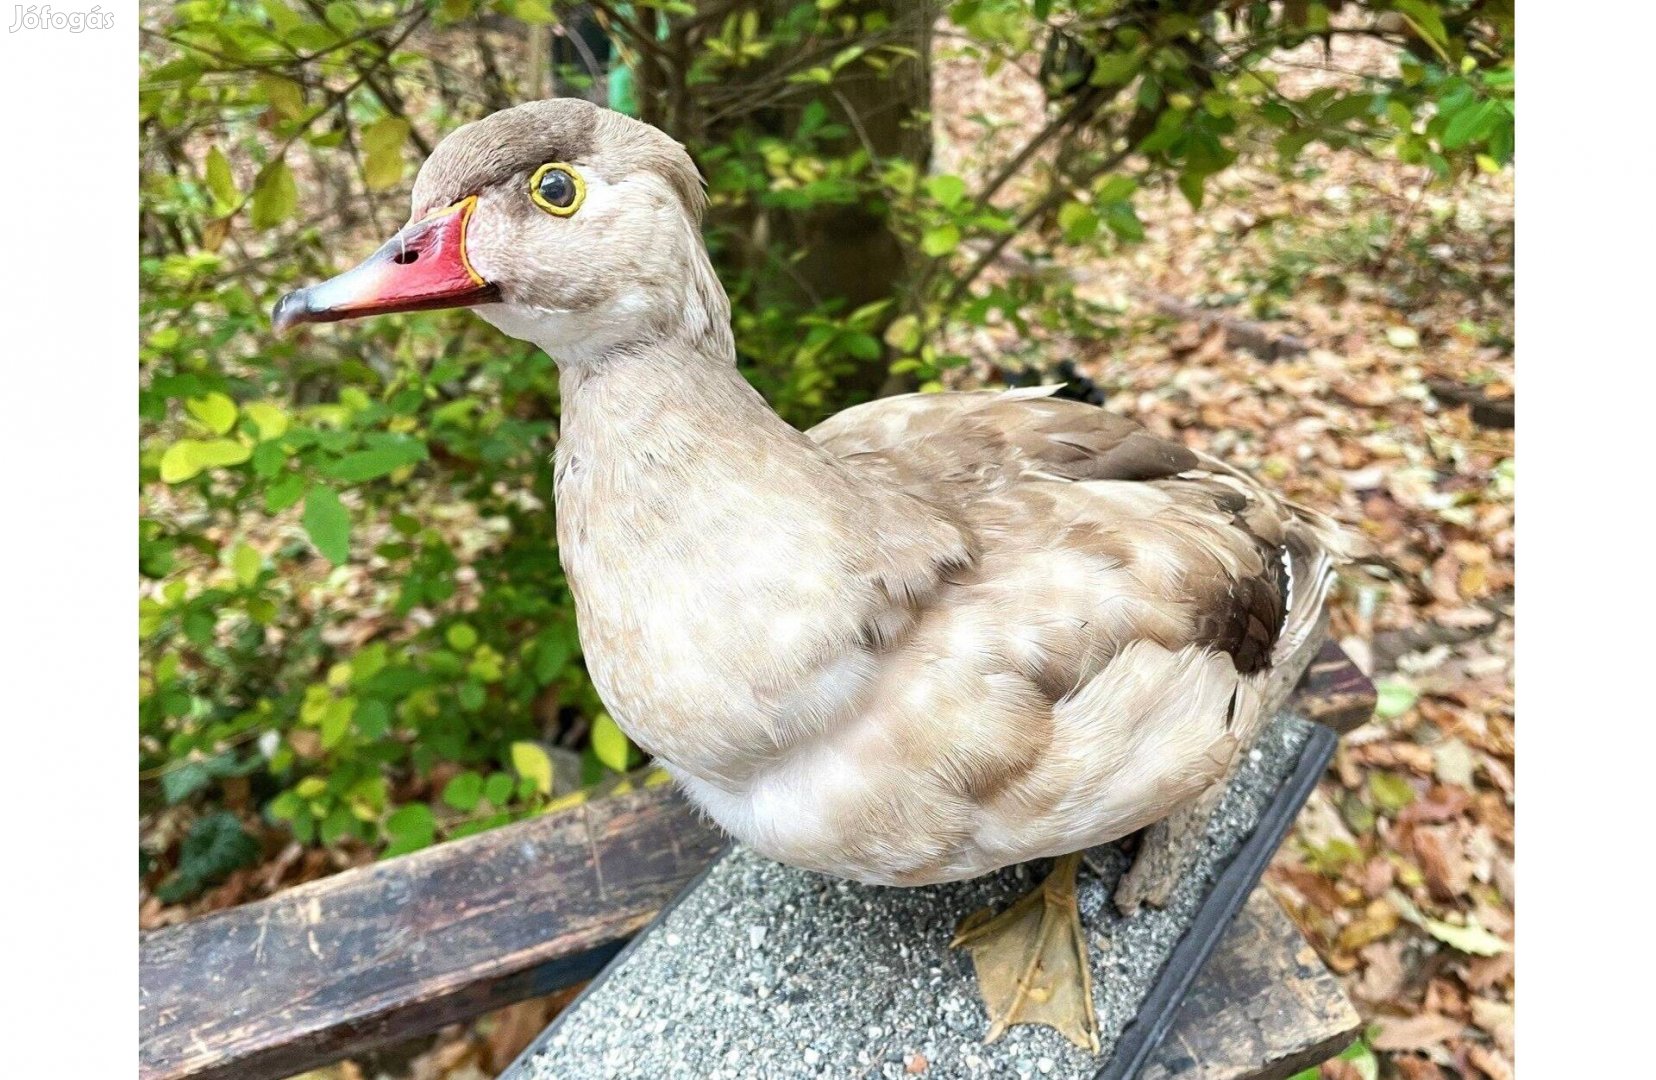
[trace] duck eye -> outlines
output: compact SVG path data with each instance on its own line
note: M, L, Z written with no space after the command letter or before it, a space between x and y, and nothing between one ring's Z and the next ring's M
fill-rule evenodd
M531 177L529 187L532 200L544 210L558 216L569 216L575 212L584 197L584 184L573 167L562 163L550 163L539 167Z

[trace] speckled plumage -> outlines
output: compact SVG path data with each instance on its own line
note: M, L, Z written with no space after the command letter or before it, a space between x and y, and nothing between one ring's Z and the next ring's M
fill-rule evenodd
M562 409L556 473L559 550L574 595L587 667L612 716L723 827L773 859L874 883L917 884L970 877L1007 864L1087 848L1158 820L1218 781L1261 720L1260 694L1273 666L1315 623L1341 539L1327 519L1276 498L1247 477L1096 407L1050 398L1049 390L911 395L851 408L804 434L785 424L736 371L727 302L698 239L694 166L678 146L646 125L576 102L551 102L510 110L463 129L437 149L416 186L416 204L478 194L470 258L503 298L477 310L507 332L537 342L560 362ZM528 170L553 153L581 168L590 195L569 220L538 214L522 189Z

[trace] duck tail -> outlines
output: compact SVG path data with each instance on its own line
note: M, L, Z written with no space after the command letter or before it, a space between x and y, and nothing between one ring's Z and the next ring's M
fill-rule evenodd
M1292 519L1285 531L1281 555L1289 580L1285 623L1272 651L1272 666L1293 668L1293 660L1302 658L1306 663L1319 646L1328 622L1326 603L1340 567L1363 557L1367 545L1324 513L1295 504L1288 504Z

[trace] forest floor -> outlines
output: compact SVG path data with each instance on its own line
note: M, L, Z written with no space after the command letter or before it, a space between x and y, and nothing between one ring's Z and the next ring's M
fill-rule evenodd
M1328 511L1368 539L1386 568L1349 574L1337 603L1335 634L1381 689L1379 715L1346 740L1266 881L1371 1022L1362 1050L1322 1068L1329 1080L1453 1077L1507 1080L1513 1075L1513 453L1513 198L1511 173L1430 186L1419 169L1353 152L1314 152L1287 178L1264 151L1215 179L1199 212L1173 189L1145 191L1138 206L1148 239L1103 262L1059 268L1110 315L1086 338L1019 339L1009 327L985 330L962 344L978 361L963 374L966 385L998 378L1008 354L1034 355L1045 369L1067 359L1105 394L1106 406L1259 475L1301 502ZM569 997L530 1001L397 1050L307 1074L314 1080L475 1080L497 1074ZM939 166L956 172L983 147L974 114L995 116L1009 146L1042 123L1040 87L1015 69L987 79L974 60L943 53L935 67ZM1380 62L1376 55L1344 50L1327 59L1309 52L1283 65L1283 80L1329 81ZM1029 272L1013 258L995 272Z

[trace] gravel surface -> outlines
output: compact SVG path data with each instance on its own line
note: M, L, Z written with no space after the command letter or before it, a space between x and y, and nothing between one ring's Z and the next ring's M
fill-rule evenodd
M1015 1026L993 1047L980 1042L987 1023L967 953L947 948L958 921L981 906L999 909L1033 885L1044 865L1015 867L973 881L911 889L864 886L776 864L737 846L546 1032L523 1065L506 1073L506 1080L852 1077L1092 1077L1104 1063L1045 1027ZM1310 725L1285 716L1265 731L1211 823L1207 848L1166 909L1121 919L1107 900L1128 859L1114 844L1097 849L1080 875L1079 902L1090 941L1102 1046L1108 1055L1224 866L1295 763Z

